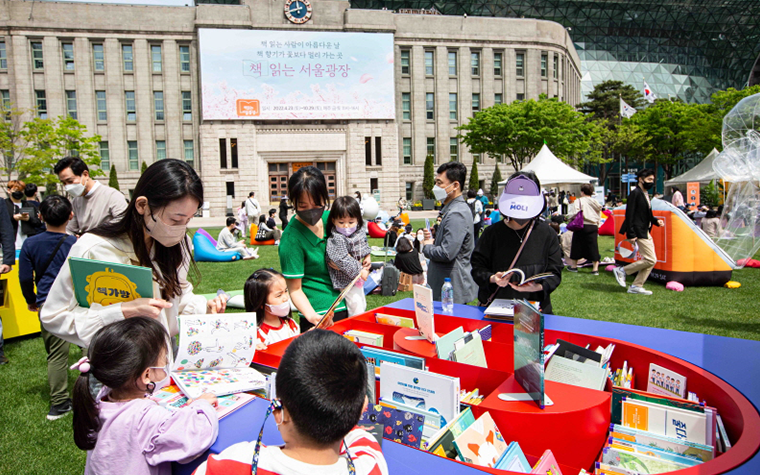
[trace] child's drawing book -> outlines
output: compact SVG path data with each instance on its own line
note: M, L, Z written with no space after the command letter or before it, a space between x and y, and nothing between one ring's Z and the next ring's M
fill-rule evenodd
M550 449L547 449L538 461L531 472L531 474L552 475L562 475L555 457Z
M177 385L170 385L155 392L150 398L155 401L161 406L171 411L175 411L188 405L192 400L184 395ZM241 407L254 400L256 396L246 393L238 393L219 397L218 396L216 409L217 415L220 420Z
M673 397L686 398L686 377L651 362L649 368L647 391L651 393Z
M179 346L171 377L188 397L196 398L206 391L219 396L263 388L267 382L265 376L250 366L254 356L256 340L256 313L237 313L231 314L188 315L178 317L180 331Z
M507 445L500 433L489 413L486 412L472 424L458 437L454 439L454 444L459 454L463 461L477 465L494 468L501 455L507 450Z
M117 263L72 257L68 261L73 281L75 294L79 306L88 308L93 304L99 304L105 306L117 303L129 302L139 298L153 298L153 283L152 270L148 268Z

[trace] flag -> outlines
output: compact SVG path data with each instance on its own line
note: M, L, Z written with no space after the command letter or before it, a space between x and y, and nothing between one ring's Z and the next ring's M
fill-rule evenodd
M629 106L625 101L620 98L620 113L621 117L626 118L630 118L638 111L633 107Z
M644 96L647 101L653 104L656 98L655 94L654 94L648 84L644 80Z

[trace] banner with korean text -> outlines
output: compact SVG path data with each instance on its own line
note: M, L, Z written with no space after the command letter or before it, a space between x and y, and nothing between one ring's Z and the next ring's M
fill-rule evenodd
M201 83L203 120L238 120L242 119L265 120L335 119L395 119L393 35L382 33L361 33L306 31L199 29Z

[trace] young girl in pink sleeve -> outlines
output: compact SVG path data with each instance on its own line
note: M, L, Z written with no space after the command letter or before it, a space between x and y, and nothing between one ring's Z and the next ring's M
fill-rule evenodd
M218 418L215 410L216 396L205 394L184 408L171 412L146 397L169 382L169 336L163 326L154 319L143 317L134 317L105 326L96 333L91 342L87 357L83 357L72 369L78 369L81 373L76 382L73 395L74 439L79 449L88 450L85 475L124 473L135 475L171 475L171 462L187 463L205 452L216 439L218 432ZM103 386L95 399L90 391L91 379L99 381Z

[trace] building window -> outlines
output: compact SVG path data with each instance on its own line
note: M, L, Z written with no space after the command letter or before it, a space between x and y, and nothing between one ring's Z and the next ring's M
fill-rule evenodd
M151 54L152 70L154 73L158 73L162 72L162 53L160 45L151 45Z
M371 153L372 142L371 144L371 137L365 137L365 165L367 166L371 166L372 164Z
M473 154L473 163L477 163L479 164L483 163L481 159L481 154Z
M451 137L450 140L450 160L453 161L458 161L459 157L458 155L459 147L458 141L456 137Z
M471 68L472 76L479 76L480 74L480 52L472 52L471 55Z
M154 91L154 98L155 120L158 121L164 121L164 96L162 91Z
M228 169L227 162L227 154L226 139L220 137L219 142L220 169Z
M370 191L373 192L376 190L379 190L378 179L376 178L371 178L370 181Z
M33 63L33 69L38 70L42 70L44 67L43 55L42 42L34 41L36 42L31 42L32 57Z
M94 71L104 71L104 49L103 44L93 44L92 47L93 53Z
M237 145L238 143L236 138L232 138L230 139L231 161L231 167L234 168L238 168L238 150Z
M403 165L412 165L412 154L411 137L404 137L402 140L402 147Z
M184 140L184 153L185 161L192 166L194 166L194 148L192 140Z
M191 92L187 91L182 91L182 103L183 117L183 121L192 121L192 99Z
M6 113L10 111L11 107L11 103L9 90L1 90L0 92L2 108Z
M72 43L63 43L62 46L63 57L64 69L67 71L72 71L75 69L74 56L74 49Z
M426 116L427 120L434 120L434 93L426 93Z
M502 75L502 71L503 53L499 52L495 53L494 54L494 76L499 77L503 76Z
M472 96L472 111L475 112L480 111L480 94L478 93L473 93Z
M410 50L401 50L400 54L401 56L401 71L402 75L410 75Z
M456 76L457 74L457 53L455 52L450 52L452 51L448 52L448 68L449 76Z
M402 93L402 116L403 120L411 120L411 100L410 93Z
M546 53L542 53L541 58L541 77L547 77L547 68L548 56Z
M100 166L102 170L107 171L110 169L110 156L109 149L107 141L102 141L99 145L101 162Z
M96 91L97 121L107 121L107 113L106 92L104 91Z
M516 100L524 100L524 93L517 93L516 96Z
M189 73L190 71L190 47L186 45L179 46L180 56L180 71L184 73L186 72Z
M234 198L235 194L235 191L234 182L226 182L226 195Z
M524 76L525 58L525 54L523 53L516 53L516 76L518 77L522 77Z
M35 92L37 115L37 117L43 119L47 119L47 111L46 94L44 90L36 90Z
M74 119L77 119L77 110L76 95L76 91L65 91L66 99L67 112L68 116Z
M494 96L494 102L496 105L504 103L503 102L503 94L501 93L496 93Z
M407 201L409 201L413 200L413 188L414 182L406 182L405 187L405 196Z
M428 137L427 140L427 154L428 156L432 156L434 161L435 161L435 138L433 137Z
M128 141L128 152L129 170L139 170L139 159L138 154L137 141Z
M434 76L434 51L424 51L425 71L426 76Z
M133 46L130 44L122 44L122 48L123 70L126 72L133 72Z
M553 77L554 79L558 79L558 55L556 54L554 54L553 59Z
M7 58L6 45L4 41L0 42L0 70L6 70L7 68Z
M166 142L163 140L158 140L160 141L156 141L156 160L161 160L166 159Z
M375 165L377 166L381 166L382 164L382 138L380 137L375 137Z
M136 119L135 91L126 91L125 94L126 112L126 116L127 122L134 122Z
M450 120L454 121L458 120L457 107L457 94L455 93L450 93L449 96L449 104Z

